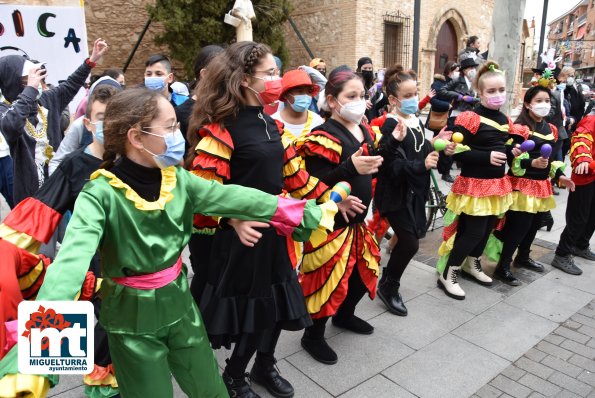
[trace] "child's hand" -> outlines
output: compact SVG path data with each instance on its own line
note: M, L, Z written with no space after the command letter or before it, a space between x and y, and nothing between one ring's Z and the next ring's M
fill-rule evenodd
M575 167L574 172L579 175L586 174L588 174L589 170L589 163L585 162L583 162L581 163Z

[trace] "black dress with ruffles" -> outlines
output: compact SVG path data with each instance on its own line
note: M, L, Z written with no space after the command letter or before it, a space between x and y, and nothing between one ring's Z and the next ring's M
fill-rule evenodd
M286 237L278 235L273 228L261 229L262 237L254 247L243 246L233 228L216 231L211 251L209 263L204 275L194 276L204 280L199 305L213 349L230 346L232 342L240 344L240 351L251 346L265 350L270 335L276 328L295 331L311 325L311 320L306 308L302 291L289 257ZM283 174L284 150L279 130L274 120L264 113L261 107L243 107L236 118L225 125L233 141L233 151L230 161L230 179L224 184L234 184L255 188L273 195L281 194L284 184Z

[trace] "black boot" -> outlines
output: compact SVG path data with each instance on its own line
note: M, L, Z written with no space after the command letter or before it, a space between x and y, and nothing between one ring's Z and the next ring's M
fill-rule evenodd
M518 286L522 284L514 275L510 270L510 266L511 260L501 260L498 265L495 271L494 275L505 283L511 286Z
M252 381L265 387L271 395L281 398L286 398L293 397L294 393L294 389L290 383L280 375L274 357L272 361L264 360L259 360L258 355L250 373L250 377Z
M364 320L354 315L349 315L343 316L338 314L332 318L332 323L336 326L353 332L359 334L368 335L373 333L374 327Z
M307 327L301 340L301 344L305 351L309 353L314 359L322 363L330 365L337 363L338 359L337 355L331 347L327 343L324 337L324 328L322 334L318 333L312 333Z
M253 391L248 383L247 384L246 377L249 374L246 374L239 378L234 378L229 375L225 370L222 377L227 390L230 397L245 398L260 398L260 396Z
M525 268L533 271L543 273L544 269L543 265L539 263L532 259L529 255L530 251L525 252L521 252L519 248L517 255L514 260L513 265L518 268Z
M541 223L539 229L546 227L548 232L552 229L554 222L553 216L552 216L550 211L546 211L543 215L541 219Z
M385 280L380 282L377 291L377 295L386 306L389 311L393 314L400 316L406 316L408 312L405 306L399 291L400 286L400 282L388 276L387 276Z

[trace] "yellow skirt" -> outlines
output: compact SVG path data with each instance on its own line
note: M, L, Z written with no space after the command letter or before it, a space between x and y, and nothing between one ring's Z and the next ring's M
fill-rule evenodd
M457 194L450 192L446 200L447 206L449 210L458 215L464 213L473 216L490 216L492 215L499 216L505 213L510 207L513 201L511 193L495 196L477 197L461 194Z

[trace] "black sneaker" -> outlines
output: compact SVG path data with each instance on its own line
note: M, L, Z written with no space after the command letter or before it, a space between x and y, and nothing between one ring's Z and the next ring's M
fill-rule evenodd
M595 261L595 253L593 253L590 249L590 247L586 247L588 248L582 249L574 248L573 253L574 256L583 258L591 261Z
M227 389L230 397L245 398L260 398L260 396L253 391L247 381L246 382L247 373L243 376L239 378L232 378L227 372L223 372L222 378Z
M537 262L531 258L529 257L525 259L520 259L517 257L514 261L513 265L518 268L525 268L530 270L533 271L541 273L545 271L543 265Z
M254 382L261 385L266 388L269 393L275 397L282 398L289 398L294 396L294 389L290 383L280 375L278 369L275 365L276 361L270 363L263 364L256 360L250 373L250 379Z
M373 333L374 327L367 322L360 318L354 315L350 315L352 316L346 317L333 316L332 321L333 325L353 332L359 334L369 335Z
M400 284L398 281L396 281L389 277L387 277L383 283L379 283L377 291L377 295L391 313L400 316L406 316L408 312L406 307L399 292Z
M564 256L555 255L555 256L551 264L552 266L561 270L569 274L576 275L581 275L582 271L574 262L570 255Z

